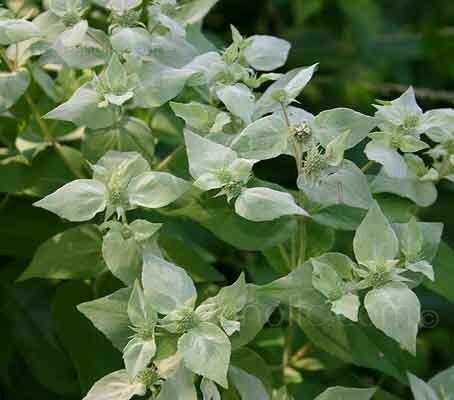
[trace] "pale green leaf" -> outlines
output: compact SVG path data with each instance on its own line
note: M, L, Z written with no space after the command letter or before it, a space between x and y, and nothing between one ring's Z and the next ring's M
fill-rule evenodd
M329 110L323 111L315 117L311 123L311 127L315 135L320 142L322 146L327 147L329 143L333 141L337 137L347 131L349 131L348 137L346 138L345 149L352 148L366 138L369 132L376 126L376 119L347 108L337 108Z
M397 341L401 347L414 355L416 352L416 339L420 318L421 308L418 297L404 284L399 282L392 282L380 287L367 292L364 302L365 307L373 324L387 335Z
M184 134L185 134L186 149L188 156L190 173L195 180L207 173L215 174L219 171L227 168L237 157L236 153L231 149L227 147L211 141L186 129Z
M450 398L448 397L454 393L454 367L452 367L439 373L430 380L429 383L434 389L441 397L443 400L443 397Z
M359 297L357 295L350 293L344 295L339 299L332 302L332 306L331 310L338 315L342 315L351 320L357 323L358 319L358 313L360 305Z
M264 35L255 35L248 38L250 44L244 51L244 56L248 64L256 70L259 71L272 71L284 65L287 59L291 46L288 41L275 37Z
M254 111L255 103L255 98L253 92L245 85L240 83L235 85L223 86L216 90L216 94L226 107L228 111L248 124L252 123L252 115Z
M263 187L256 188L249 188L244 190L237 199L235 203L235 209L238 215L255 222L268 221L287 215L298 215L307 216L308 214L304 209L297 205L294 199L290 194Z
M176 177L171 174L163 172L146 172L133 178L128 186L129 201L131 205L149 208L158 208L166 206L176 200L190 188L190 184L184 180Z
M389 177L398 178L406 178L408 173L408 168L404 158L399 154L397 150L388 147L383 144L372 141L366 145L365 152L369 160L374 161L382 165L384 170Z
M200 385L200 389L202 393L203 399L204 400L221 400L221 396L217 387L215 383L207 378L203 378Z
M361 263L370 261L383 262L394 259L398 253L398 240L389 222L379 207L378 203L373 202L368 213L361 223L356 232L353 242L354 251L357 261Z
M4 112L14 105L25 92L30 84L30 76L27 70L22 68L14 72L0 72L0 113Z
M111 373L95 383L83 400L128 400L137 395L141 396L145 395L146 391L145 385L139 382L134 382L129 376L125 369Z
M66 184L55 192L38 201L34 205L45 209L54 213L67 220L77 222L90 220L98 213L104 210L106 206L106 187L100 182L89 179L79 179Z
M179 307L184 306L194 307L196 297L196 290L193 282L185 270L150 253L145 253L142 276L142 283L146 300L151 303L158 312L162 314L168 314Z
M0 19L0 45L4 46L24 41L32 38L39 37L41 33L37 25L32 22L21 19Z
M137 75L134 100L138 107L150 108L159 107L176 97L183 89L187 81L195 73L187 69L177 69L154 62L149 62L143 64Z
M193 381L193 377L191 373L184 367L183 363L180 363L174 373L168 377L162 386L159 394L156 400L197 400L197 393Z
M432 387L416 376L410 373L408 373L409 380L411 389L415 400L439 400L439 398Z
M77 89L70 99L45 115L44 118L50 119L54 119L72 122L78 126L85 126L91 129L99 129L108 127L114 124L116 117L114 109L110 107L101 108L97 106L102 100L93 88L90 82Z
M127 372L132 379L136 378L139 373L147 367L156 353L156 344L153 336L148 339L144 339L136 336L130 340L126 346L123 351L123 358Z
M258 118L264 115L275 111L280 110L280 104L275 100L274 95L277 92L282 90L285 92L287 100L285 105L297 98L301 92L311 79L317 67L317 63L309 67L296 69L289 72L277 81L275 82L265 91L256 104L256 109L254 114L254 118Z
M227 379L227 372L229 365L231 349L230 341L220 328L211 323L202 323L181 336L178 342L178 352L182 357L187 368L193 372L214 381L225 388L228 386Z
M248 159L263 160L276 157L284 153L287 147L287 143L289 132L282 118L275 116L267 116L254 122L245 128L233 141L231 146L240 156Z

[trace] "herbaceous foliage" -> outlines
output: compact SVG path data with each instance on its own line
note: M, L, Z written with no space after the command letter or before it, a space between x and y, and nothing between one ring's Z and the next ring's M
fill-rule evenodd
M374 116L341 107L311 114L297 100L320 66L316 64L282 72L291 46L287 41L264 35L245 37L232 26L232 44L218 49L200 31L201 21L216 1L138 0L50 0L42 12L31 17L0 8L0 50L3 61L0 77L0 112L12 120L22 100L34 119L2 153L1 165L27 174L44 152L51 152L69 172L65 185L32 180L4 183L8 192L39 196L34 205L78 224L43 244L20 280L36 277L60 279L94 279L107 271L120 280L122 288L78 305L78 309L122 354L124 367L101 378L90 388L84 400L130 399L136 395L151 400L292 399L285 386L279 388L256 366L265 362L246 345L258 335L278 305L287 305L300 316L298 323L311 341L347 362L379 370L401 380L407 379L400 367L382 362L372 351L415 353L421 307L413 288L438 279L432 264L440 242L442 224L418 221L416 214L398 222L381 206L379 193L407 199L420 208L436 201L438 181L454 181L454 109L421 110L411 87L394 101L376 101ZM166 225L192 220L237 249L261 251L282 277L265 285L249 283L241 272L233 283L208 293L199 283L219 281L219 274L206 260L210 258L194 243L172 242L172 235L160 236ZM258 163L285 155L293 158L297 179L292 190L255 177L254 168ZM175 149L164 159L154 154L157 142L148 116L162 109L185 125L182 132L166 143ZM408 379L416 399L447 399L452 393L452 370L447 370L426 383L411 374ZM316 399L372 399L377 389L337 387L329 388ZM349 256L331 251L335 231L355 231ZM360 167L346 157L349 149L364 145L368 163ZM175 256L171 249L182 245L194 253L198 267ZM53 106L43 114L31 94L31 87L50 99ZM107 31L92 27L89 23L93 8L110 22ZM89 263L87 253L99 251L103 257L96 265ZM331 333L321 340L324 321L329 321Z

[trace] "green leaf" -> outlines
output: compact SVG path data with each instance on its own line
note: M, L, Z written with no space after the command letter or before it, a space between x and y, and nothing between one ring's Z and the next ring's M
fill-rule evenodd
M219 238L240 249L247 250L262 250L269 247L272 247L287 240L295 232L296 226L296 222L293 218L283 217L274 221L257 223L245 219L237 215L228 205L224 199L218 197L209 199L196 201L187 206L175 212L167 213L170 215L187 217L197 222L212 232Z
M61 101L61 97L57 90L56 85L51 77L37 63L30 64L32 76L35 81L49 98L56 102Z
M355 146L367 137L368 133L376 126L376 119L347 108L336 108L324 111L317 115L311 123L311 127L316 137L320 142L322 146L326 148L328 144L340 135L347 131L349 132L345 145L345 150Z
M190 184L184 180L176 177L171 174L163 172L146 172L138 176L134 177L128 185L129 201L131 205L149 208L158 208L166 206L178 199L181 196L190 188Z
M202 323L181 336L178 342L178 352L182 357L187 368L193 372L214 381L223 387L227 389L227 371L229 366L231 349L230 341L220 328L213 324L209 323Z
M240 83L235 85L225 86L221 86L216 92L217 95L224 104L229 112L242 120L247 124L251 123L255 105L255 98L253 92L245 85Z
M67 354L63 349L56 335L55 327L51 312L51 305L54 292L47 282L26 282L14 285L7 283L2 275L1 289L3 298L2 307L12 330L15 345L33 379L58 396L67 397L77 396L80 390L77 380L76 372Z
M83 314L93 323L93 325L105 335L119 351L123 351L133 332L130 328L130 323L128 315L128 303L131 292L130 288L117 290L117 291L107 296L88 302L80 304L77 308Z
M383 262L394 259L398 252L398 240L391 226L381 210L378 203L374 202L366 216L357 230L353 241L353 245L356 258L358 262L362 263L370 261ZM371 240L374 238L380 238L380 240Z
M193 378L191 373L184 367L183 363L180 363L177 368L175 372L168 378L166 380L162 386L159 394L156 400L197 400L197 393L193 382Z
M439 398L432 387L428 384L423 381L416 376L410 373L408 373L409 380L411 389L415 400L438 400Z
M454 259L454 251L445 243L441 243L439 250L435 258L432 262L435 274L436 281L432 282L425 280L424 285L436 293L437 293L449 300L449 301L454 302L454 277L453 273Z
M334 387L328 389L320 395L314 400L370 400L376 392L376 388L366 389L362 389L339 387Z
M155 62L143 63L137 75L137 80L134 92L135 93L134 100L135 104L139 107L150 108L159 107L176 97L181 92L189 78L194 75L194 72L188 69L177 69Z
M414 355L416 352L416 339L420 318L421 308L418 297L404 284L399 282L392 282L380 287L367 292L364 302L365 307L374 325L379 329L392 338L399 342L403 349L407 350Z
M259 187L257 188L249 188L244 190L237 199L235 203L235 209L238 214L239 215L253 222L269 221L283 216L292 215L299 215L306 216L308 215L306 211L297 205L294 199L290 194L263 187Z
M91 129L100 129L112 126L116 120L115 109L111 106L101 108L97 106L102 100L94 89L92 83L87 83L78 89L69 100L47 113L43 118L60 120L73 122L76 126L85 126Z
M193 307L195 303L197 293L193 282L185 270L160 258L148 252L144 254L144 260L142 277L142 281L145 297L147 301L154 305L155 309L162 314L168 314L178 308L184 306Z
M35 254L31 263L18 279L21 281L32 278L63 279L71 279L80 280L89 279L97 276L105 267L104 261L100 254L101 244L101 236L98 228L94 225L82 225L70 229L56 235L41 245Z
M102 211L106 208L106 188L101 182L90 179L79 179L66 184L55 192L36 202L33 206L41 207L54 213L67 220L77 222L90 220L98 213Z
M139 382L135 382L131 380L126 370L119 370L106 376L97 382L95 384L84 398L83 400L108 400L112 399L121 400L128 400L137 395L142 396L146 394L146 389L145 385Z
M261 380L254 376L248 373L242 369L234 366L229 367L229 377L233 385L238 391L242 399L247 400L266 400L270 398L264 385Z
M215 282L222 281L225 279L221 273L209 262L202 256L203 254L202 250L192 242L191 242L189 237L179 237L172 233L168 234L159 234L159 245L169 259L174 263L183 267L196 283L205 282Z
M231 146L240 156L248 159L263 160L273 158L282 154L287 149L288 134L288 129L281 117L271 115L260 119L247 126L233 141Z
M122 366L120 354L114 349L106 338L92 327L90 323L77 309L77 305L91 298L91 291L89 286L82 282L69 282L59 286L53 300L53 313L56 323L57 332L60 340L71 358L73 363L76 368L82 392L85 394L96 381L111 371ZM93 357L93 354L102 354L102 357Z
M24 41L32 38L39 37L41 33L38 27L32 22L27 21L23 19L0 19L0 45L4 46Z
M22 68L14 72L0 72L0 113L4 112L14 105L19 99L26 91L30 83L30 75L26 69Z
M288 41L275 37L264 35L255 35L248 38L249 44L244 51L244 56L248 64L257 71L272 71L284 65L287 59L291 46Z
M82 151L85 157L91 162L97 162L108 150L125 151L130 152L134 151L140 153L150 164L154 159L154 150L156 140L148 126L142 120L132 117L125 117L114 126L104 129L88 132L82 144Z

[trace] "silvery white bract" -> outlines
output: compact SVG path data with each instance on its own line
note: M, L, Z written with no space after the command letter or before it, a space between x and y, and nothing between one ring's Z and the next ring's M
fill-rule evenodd
M342 254L327 254L311 260L312 268L312 286L326 298L331 305L331 311L357 322L360 305L358 293L367 289L364 301L364 305L373 324L387 335L399 342L402 348L414 354L416 350L416 338L420 316L420 304L417 297L405 283L411 282L411 274L419 274L431 280L435 279L431 263L438 246L440 235L437 227L420 225L413 219L407 224L397 224L393 227L383 214L377 203L373 202L368 213L357 230L353 241L354 253L359 266ZM372 241L371 238L380 238Z
M105 219L111 217L115 212L122 217L126 211L139 207L152 208L163 207L173 202L189 189L189 183L168 173L151 171L148 163L136 152L118 152L110 151L96 163L93 167L93 179L81 179L70 182L38 202L35 205L53 212L63 218L73 221L84 221L92 219L97 213L106 210Z
M134 96L134 89L126 70L119 60L117 56L113 56L110 61L107 67L99 77L95 76L92 81L86 84L77 90L70 99L45 115L45 118L70 121L79 126L85 126L92 129L106 128L114 124L118 120L117 109Z
M416 350L416 338L420 316L420 304L418 298L408 287L405 283L408 279L401 275L406 269L397 266L398 262L399 240L388 221L375 202L356 232L353 243L356 259L364 267L356 272L365 279L364 283L374 288L367 293L364 303L370 317L375 326L400 343L403 348L414 354ZM379 240L371 240L371 238L379 238Z
M287 106L297 98L308 83L312 77L317 67L317 63L312 66L293 70L289 72L270 86L257 101L255 109L254 117L258 118L266 114L279 110L282 104Z
M193 382L193 374L180 362L175 370L165 381L162 385L159 394L156 398L156 400L197 400L197 392Z
M190 77L197 73L189 69L178 69L155 62L144 62L140 67L134 77L135 91L134 102L137 107L152 108L161 106L176 97L182 91Z
M209 140L185 129L185 139L189 163L190 172L195 181L194 185L205 191L216 189L223 189L217 195L226 195L228 201L235 199L235 209L238 215L255 222L272 220L287 215L307 215L306 211L296 204L293 198L290 194L263 187L245 188L251 177L254 160L240 159L234 150Z
M257 71L271 71L281 67L286 63L289 51L291 46L290 43L282 39L264 35L255 35L249 38L250 43L244 51L244 56L248 64Z
M39 28L32 22L26 20L20 19L6 19L0 18L0 46L9 45L18 43L32 38L36 38L41 36L41 32Z
M113 274L127 285L133 284L136 279L139 279L142 267L142 255L145 250L154 252L159 255L159 249L156 243L156 234L162 225L149 222L149 221L138 219L129 224L123 224L117 221L110 221L102 225L104 228L108 228L108 232L104 235L102 247L103 257L108 267Z
M127 310L132 329L135 333L130 339L123 351L123 357L127 371L132 379L136 378L140 372L146 369L156 352L155 333L155 329L157 321L157 313L150 302L146 301L140 282L136 281L129 301Z
M131 379L126 370L121 370L112 373L104 377L95 383L83 400L110 400L114 399L119 400L128 400L137 395L140 396L145 396L147 388L143 383Z
M374 105L377 109L375 116L378 122L378 126L380 130L369 135L372 140L366 147L365 151L368 158L381 164L389 177L404 178L407 176L407 168L404 160L398 150L404 153L413 153L428 148L428 144L421 140L420 136L424 133L435 132L440 132L440 123L434 116L433 112L423 113L422 109L417 104L414 91L411 86L404 94L397 99L389 102L382 102L382 105Z
M430 379L428 383L425 382L416 376L410 373L408 375L410 386L415 399L416 400L433 400L446 399L450 400L454 391L454 368L450 368L439 373Z
M150 253L145 253L142 280L146 302L152 304L158 313L166 316L160 321L160 326L172 333L181 335L178 341L178 354L182 357L184 364L190 371L214 381L227 388L227 372L229 364L231 346L227 335L214 323L204 321L211 318L211 314L204 309L194 309L197 294L193 281L182 268L176 266Z

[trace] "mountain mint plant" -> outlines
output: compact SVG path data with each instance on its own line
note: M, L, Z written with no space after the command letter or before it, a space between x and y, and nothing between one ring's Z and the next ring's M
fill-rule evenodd
M48 0L41 11L23 15L5 8L0 8L0 114L15 121L24 106L29 111L12 142L1 148L1 164L31 172L45 153L66 172L42 181L34 177L10 193L35 196L34 205L76 225L45 243L21 278L80 279L95 289L92 298L76 307L121 353L123 367L100 377L85 394L84 400L126 400L139 397L151 400L292 400L291 383L301 378L308 363L304 349L294 352L291 333L283 337L283 361L271 373L259 350L265 341L273 341L271 324L281 306L290 309L282 316L292 333L296 323L304 332L306 340L348 363L374 369L406 382L406 364L392 365L384 361L396 355L416 354L422 307L414 289L419 285L436 285L438 271L432 266L441 240L442 224L420 221L418 209L435 203L438 181L454 181L454 109L420 110L412 87L396 100L377 102L375 115L370 116L347 108L333 108L314 115L300 107L303 91L322 64L284 71L291 44L285 40L265 35L246 37L232 26L232 44L218 48L203 35L200 23L217 0ZM452 372L427 384L410 374L408 379L416 399L448 399L452 392ZM330 387L316 399L371 399L379 388L367 384L362 388ZM275 175L295 177L292 186L281 186L259 173L261 165L290 157L294 171L276 168ZM233 272L215 268L223 255L212 250L222 241L238 249ZM60 263L57 256L41 254L57 247L68 262ZM91 271L86 264L93 247L93 256L101 259ZM102 280L111 279L116 290L107 295ZM369 163L360 162L352 149L363 149ZM342 252L334 239L342 237L351 244ZM258 279L257 270L271 270L267 277ZM403 197L409 204L399 217ZM206 240L196 239L201 230Z

